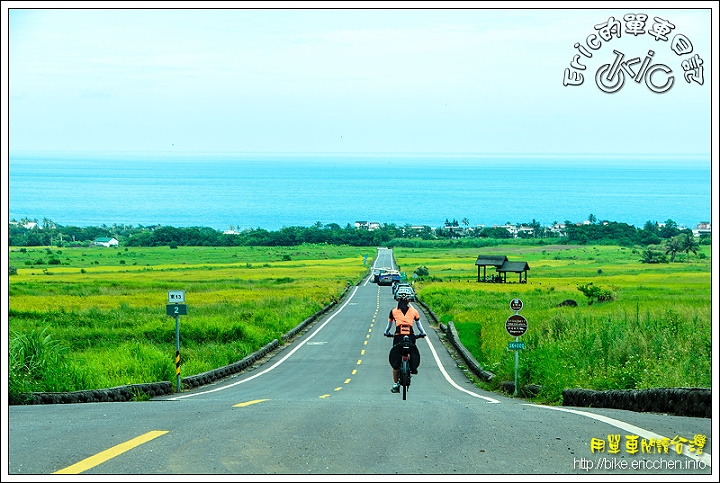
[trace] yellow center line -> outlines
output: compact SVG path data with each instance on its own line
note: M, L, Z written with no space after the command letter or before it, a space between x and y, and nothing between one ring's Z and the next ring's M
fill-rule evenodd
M360 358L357 362L357 365L361 364L361 360Z
M349 378L345 380L344 383L347 384L352 380Z
M362 350L361 351L361 355L364 355L365 351L364 349Z
M117 456L157 437L168 433L168 431L161 431L151 431L128 441L115 446L58 471L52 474L78 474L96 466Z
M353 375L355 375L357 373L357 369L355 369L350 373Z
M320 398L327 398L331 395L330 394L326 394L319 397Z
M254 404L270 400L268 399L260 399L256 400L253 400L237 404L232 407L245 407Z
M338 387L333 390L337 391L340 391L342 388L343 387Z

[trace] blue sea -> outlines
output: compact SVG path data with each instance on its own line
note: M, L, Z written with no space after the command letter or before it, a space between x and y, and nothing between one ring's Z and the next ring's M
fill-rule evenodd
M260 228L275 230L285 227L336 223L342 227L360 221L440 227L447 221L467 219L471 227L536 221L543 225L566 221L581 222L594 215L596 219L623 222L641 227L648 221L662 223L669 219L684 227L693 228L699 223L711 221L711 181L710 159L651 158L513 157L430 155L217 155L174 157L157 155L59 156L11 156L9 164L9 219L48 219L63 226L160 225L179 227L210 227L218 230Z

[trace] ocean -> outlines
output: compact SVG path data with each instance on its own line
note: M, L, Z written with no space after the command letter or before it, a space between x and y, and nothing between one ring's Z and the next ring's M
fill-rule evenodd
M711 221L711 181L710 159L664 158L660 160L631 158L513 157L430 155L216 155L176 157L155 155L61 156L39 156L9 157L9 220L48 219L60 225L85 227L107 225L209 227L219 230L261 228L274 231L284 227L336 223L342 227L360 221L440 227L447 221L469 222L470 227L536 222L546 226L556 222L581 222L594 215L597 220L618 221L641 227L648 221L663 223L668 219L688 228Z

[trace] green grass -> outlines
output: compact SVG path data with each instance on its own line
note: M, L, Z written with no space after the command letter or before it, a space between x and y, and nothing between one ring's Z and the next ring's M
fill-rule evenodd
M354 284L366 274L374 256L374 249L341 246L305 245L296 247L67 248L59 250L10 248L10 264L19 272L9 277L10 392L15 395L35 391L65 391L161 381L175 381L175 322L165 314L168 290L185 289L189 315L180 317L182 378L234 363L282 335L338 297L349 283ZM401 269L410 276L417 267L426 266L430 273L417 281L414 288L444 323L453 321L462 342L484 368L496 374L492 383L478 383L491 390L500 390L501 381L514 381L514 353L507 350L507 343L515 339L505 331L505 320L513 314L508 302L519 297L525 305L520 313L528 320L528 330L520 339L527 347L520 352L519 384L541 384L538 402L559 403L563 388L624 389L659 387L711 387L711 340L710 246L703 246L699 255L681 255L675 264L640 264L642 250L622 247L509 244L475 248L394 248ZM479 254L505 255L511 260L529 263L528 283L518 283L515 274L508 274L508 283L478 283L475 260ZM613 301L592 303L577 287L590 284L614 295ZM565 299L577 300L579 307L557 307ZM47 265L49 256L61 259L61 264ZM363 255L370 256L363 266Z
M525 306L519 313L528 320L528 331L518 339L526 343L519 356L519 384L538 384L544 387L538 399L545 402L559 402L564 388L617 389L639 389L655 387L710 387L712 351L710 273L710 247L703 247L701 254L685 257L681 262L657 265L641 264L639 250L617 247L558 246L528 247L507 246L483 249L453 250L395 248L395 258L409 273L419 266L427 266L430 274L415 284L418 294L433 310L442 322L453 321L461 341L483 367L498 376L486 387L499 391L502 381L514 381L514 352L507 350L507 343L515 339L505 330L505 321L513 312L508 305L513 298L520 298ZM480 253L506 255L510 261L527 261L530 266L527 283L478 283L475 260ZM592 303L577 287L590 283L613 294L615 300ZM558 307L559 303L567 299L578 301L578 307ZM508 274L508 281L517 282L517 275Z
M17 274L9 277L9 323L13 361L10 372L11 392L62 391L105 388L129 384L175 380L175 319L165 314L168 290L185 290L188 315L180 317L181 347L181 376L187 377L238 361L285 333L339 297L348 284L357 282L368 271L362 257L368 250L345 246L303 245L298 247L268 248L238 247L203 247L171 249L167 247L116 249L100 247L52 250L54 256L62 256L62 264L47 266L25 265L23 261L47 254L47 249L23 250L10 248L10 265L18 268ZM129 259L142 260L142 264L116 264L118 256Z

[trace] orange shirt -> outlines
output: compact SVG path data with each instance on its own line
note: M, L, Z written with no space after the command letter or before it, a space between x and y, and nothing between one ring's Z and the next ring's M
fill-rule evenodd
M411 333L414 322L419 320L420 316L417 310L409 304L408 309L405 314L397 307L391 310L389 318L389 322L395 321L396 329L396 333L406 335Z

